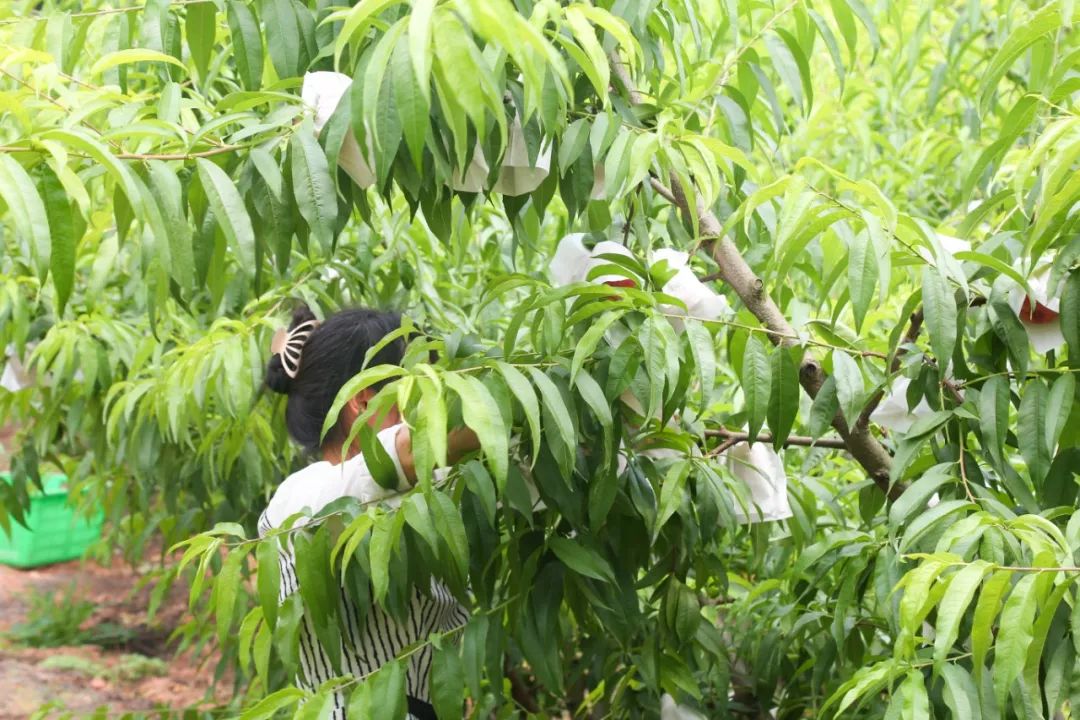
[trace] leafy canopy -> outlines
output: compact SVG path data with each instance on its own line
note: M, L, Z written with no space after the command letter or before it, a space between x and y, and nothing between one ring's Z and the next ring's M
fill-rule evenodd
M754 2L457 0L364 0L348 8L317 0L153 0L143 6L15 2L0 8L0 342L35 375L30 388L0 394L0 414L21 426L12 482L0 485L0 526L21 521L42 462L61 467L112 520L108 543L137 559L156 537L185 551L154 570L152 610L175 581L189 582L193 619L177 633L185 647L219 641L245 717L327 713L339 688L355 713L402 706L401 663L309 691L293 686L304 617L329 649L339 648L339 594L400 613L412 587L437 576L475 612L454 637L434 637L433 703L452 717L467 694L482 713L655 716L663 692L711 717L778 708L780 717L1052 717L1077 696L1078 405L1074 374L1080 352L1076 7L1071 3ZM421 482L397 511L340 501L303 527L255 540L253 522L281 477L304 464L282 431L282 403L260 391L266 347L295 297L324 313L350 303L403 309L417 328L402 371L368 367L346 390L389 377L371 412L398 403L412 427ZM720 455L745 431L783 451L792 518L746 527L735 519L751 498ZM639 257L603 267L633 280L634 287L552 286L545 269L558 239L571 230L624 241ZM691 251L696 274L720 279L735 312L717 321L682 317L663 290L670 269L642 262L661 246ZM335 70L354 79L337 110L320 120L299 99L305 72ZM479 434L482 451L438 482L447 429L465 422ZM289 537L305 588L277 607L277 547ZM549 166L525 193L510 173Z

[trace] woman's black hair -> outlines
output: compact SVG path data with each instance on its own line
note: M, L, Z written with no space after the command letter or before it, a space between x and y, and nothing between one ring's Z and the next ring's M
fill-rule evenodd
M321 432L324 421L339 390L352 377L361 371L367 351L400 327L401 319L397 313L358 308L343 310L329 317L313 331L303 347L298 371L295 378L288 377L279 355L273 355L268 363L265 383L270 389L287 395L286 426L292 438L308 451L317 452L322 445ZM382 347L367 365L401 364L405 343L399 338ZM304 322L316 319L307 305L300 305L293 314L290 330ZM327 435L326 442L344 439L349 428L340 427Z

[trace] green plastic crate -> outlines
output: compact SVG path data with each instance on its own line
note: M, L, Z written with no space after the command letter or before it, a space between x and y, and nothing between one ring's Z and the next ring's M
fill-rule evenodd
M0 527L0 564L23 568L28 568L80 558L89 546L100 537L104 513L98 512L91 518L76 514L68 502L67 477L61 474L52 474L41 478L45 493L36 492L32 494L30 508L25 517L27 528L12 520L10 538ZM0 482L10 482L10 474L0 472Z

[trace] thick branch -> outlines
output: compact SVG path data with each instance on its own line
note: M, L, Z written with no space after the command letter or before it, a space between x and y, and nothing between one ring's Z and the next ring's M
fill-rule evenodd
M774 343L784 346L796 345L797 333L765 290L762 280L756 276L732 241L723 232L722 225L714 213L698 199L697 206L700 236L710 239L709 247L718 267L720 276L740 297L746 306L765 327L772 331L769 336ZM891 456L878 440L872 436L866 426L850 428L839 411L832 423L852 456L866 471L874 482L893 499L904 489L899 486L890 488ZM827 377L817 359L810 353L805 353L799 373L800 383L811 397L816 397ZM674 201L685 219L691 216L691 208L680 181L673 174L668 188L654 178L651 184L658 193ZM635 87L624 63L615 60L611 65L618 82L626 89L632 103L635 96L631 90Z
M723 234L721 224L712 211L702 206L699 199L698 210L700 233L703 237L710 238L709 246L721 277L735 291L746 306L765 327L772 331L768 336L777 344L788 347L797 343L797 334L765 290L761 279L756 276L732 241ZM893 499L902 492L901 486L890 488L891 456L866 426L850 428L839 411L832 423L852 456L866 471L874 482ZM826 379L825 372L813 354L806 352L799 371L800 384L811 397L816 397ZM684 217L689 215L689 204L680 182L673 176L671 182L671 193Z

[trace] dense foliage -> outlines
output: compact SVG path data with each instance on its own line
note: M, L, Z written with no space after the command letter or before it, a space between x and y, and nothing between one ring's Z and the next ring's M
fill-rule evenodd
M1074 3L751 2L488 0L364 0L348 8L317 0L154 0L139 7L24 1L0 5L1 344L35 375L28 389L0 392L0 415L22 427L12 483L0 485L0 526L19 521L42 464L59 465L108 511L111 544L138 558L158 539L183 546L151 575L157 599L177 580L190 583L193 620L178 633L184 645L218 641L245 717L327 713L334 684L312 694L294 686L297 629L306 617L329 648L339 647L338 590L400 610L410 588L435 574L474 610L460 634L435 638L434 705L452 718L467 695L483 715L657 716L662 692L710 717L777 712L777 717L1055 717L1080 697L1079 545L1080 408L1073 374L1080 359L1079 50ZM413 428L421 480L398 509L337 502L311 524L256 540L254 522L279 479L306 462L283 434L282 402L260 389L269 340L296 297L323 314L352 303L401 309L412 322L405 368L367 367L340 396L389 378L371 412L397 401ZM781 523L738 524L748 496L720 455L745 430L783 449L793 517ZM575 230L626 243L638 260L609 256L603 271L634 279L633 288L552 284L546 269L559 237ZM697 275L715 280L734 310L720 321L688 317L662 291L672 268L644 261L659 247L692 250ZM404 701L399 664L341 683L359 717L392 717ZM319 134L299 94L305 72L337 70L356 80ZM436 483L432 469L446 463L445 429L464 422L478 432L483 452ZM277 544L295 547L303 592L277 607ZM371 188L337 166L352 133L364 152ZM545 162L551 169L522 195L505 177Z

